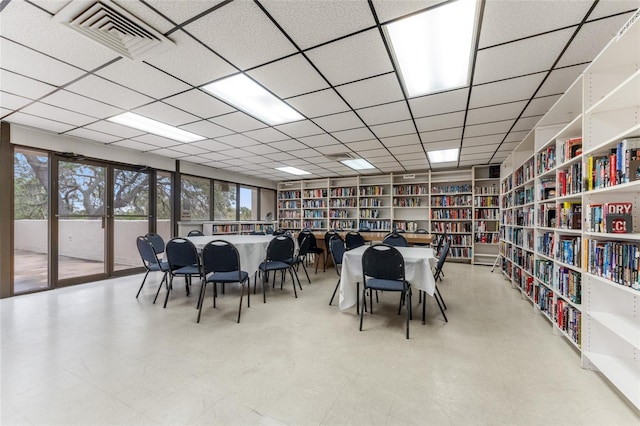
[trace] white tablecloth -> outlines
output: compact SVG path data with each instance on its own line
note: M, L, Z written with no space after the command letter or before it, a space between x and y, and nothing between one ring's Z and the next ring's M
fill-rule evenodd
M437 263L433 249L424 247L396 247L403 257L405 261L405 278L411 285L413 289L421 290L432 296L435 291L435 282L431 268ZM358 297L357 290L357 282L363 283L362 268L362 256L364 251L369 247L365 245L349 251L344 254L341 272L339 306L342 311L355 305Z
M200 252L208 242L215 240L223 240L227 241L235 246L239 253L242 270L246 271L250 275L254 274L257 270L260 264L266 258L266 251L270 241L274 238L272 235L213 235L209 236L201 236L185 237L194 244Z

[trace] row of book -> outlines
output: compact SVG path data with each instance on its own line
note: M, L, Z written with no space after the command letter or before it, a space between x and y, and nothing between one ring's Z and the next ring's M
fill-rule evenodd
M332 207L350 207L354 208L357 207L357 200L354 198L349 198L345 199L331 199L329 202L329 206Z
M319 199L315 200L307 200L303 201L303 208L325 208L326 204L325 200L322 200Z
M550 287L552 286L553 274L553 262L548 260L543 260L537 259L535 266L535 276L541 281L545 284Z
M533 274L534 266L534 257L533 253L519 248L516 248L513 253L513 259L514 263L522 268L530 274Z
M303 221L303 226L304 228L317 229L321 229L325 228L325 221L319 220L313 220L311 221Z
M371 218L375 219L380 218L380 211L377 209L361 209L359 212L359 217L362 218Z
M474 200L474 206L477 207L498 207L499 205L498 200L498 196L476 196Z
M557 180L556 195L559 197L575 194L582 192L582 162L578 162L571 165L568 169L562 170L558 170L557 175Z
M360 206L363 207L381 207L382 205L382 201L381 199L373 198L362 198L358 201L360 201Z
M582 154L582 140L581 136L576 138L571 138L566 140L561 146L561 157L564 162L571 160L577 156Z
M471 195L459 195L455 196L431 196L431 206L440 206L444 207L453 206L471 206L473 201Z
M436 220L439 219L471 219L472 215L471 209L435 209L431 211L431 218Z
M471 258L472 256L472 249L469 247L450 247L449 256L455 258Z
M565 267L558 267L558 283L557 288L559 293L566 297L574 303L581 304L581 273Z
M474 190L475 194L487 195L491 195L496 194L494 195L499 195L498 189L495 183L491 186L489 186L475 187Z
M453 247L455 245L460 246L470 246L472 243L472 237L469 235L450 235L449 238L450 242Z
M494 232L498 231L499 227L499 223L497 219L497 218L494 220L480 220L475 222L475 228L474 226L475 231L480 232Z
M567 333L572 340L580 347L581 345L581 312L573 307L567 302L561 299L557 299L554 314L554 319L556 324L559 329Z
M514 237L513 242L517 245L533 252L533 230L526 229L514 229L513 234Z
M283 201L279 203L279 209L299 209L300 207L300 203L296 201Z
M360 187L359 190L359 195L362 196L379 195L383 195L384 193L384 186L367 186L365 187Z
M355 187L342 187L340 188L334 188L330 189L330 196L333 197L353 197L357 195L357 188Z
M537 248L538 252L543 254L549 257L553 257L555 243L554 232L545 232L538 237L537 244Z
M423 200L420 198L415 198L412 197L408 198L394 198L392 203L394 207L420 207Z
M431 231L437 233L441 233L445 232L449 233L453 232L472 233L472 226L470 222L431 222Z
M525 204L534 202L534 188L524 188L526 189L516 191L514 195L515 206L519 206Z
M280 218L296 219L301 217L301 215L299 210L281 210L279 213Z
M314 190L304 190L304 198L326 198L327 196L327 190L325 189L316 189Z
M477 219L493 219L497 220L499 219L498 214L498 210L496 209L478 209L480 210L475 210L474 214L474 218Z
M606 241L589 239L587 242L587 269L590 273L610 280L618 284L640 290L640 285L638 273L640 266L640 249L635 242Z
M331 220L329 225L331 229L357 229L357 222L354 220Z
M360 228L367 228L373 231L386 230L391 229L391 224L389 220L360 220Z
M304 219L305 218L322 218L326 217L326 210L305 210L303 214Z
M432 193L443 194L469 193L473 192L472 191L472 186L469 184L463 184L459 185L439 186L432 186Z
M301 192L299 191L281 191L278 193L280 199L297 199L301 198Z
M633 209L633 204L630 202L611 202L613 203L595 204L589 204L587 207L585 221L585 229L590 232L623 233L633 233L633 227L632 219Z
M611 149L607 155L596 157L589 157L587 164L587 189L592 190L640 180L640 138L631 138L623 140L617 144L616 148Z
M537 226L541 227L554 228L556 227L556 208L555 204L539 204L538 207L538 216Z
M412 221L394 221L394 228L397 230L403 230L409 232L413 232L420 228L418 222Z
M517 211L515 219L515 224L518 226L529 226L534 227L534 209L535 208L531 207L526 209Z
M582 225L582 207L581 203L577 202L564 202L559 204L559 215L557 223L557 226L562 229L567 229L580 230Z
M534 163L534 159L533 157L515 171L514 176L514 185L517 187L534 178L534 174L535 168Z
M477 232L474 234L474 238L476 243L489 244L494 244L498 243L499 239L499 234L495 232Z
M349 216L349 211L347 210L330 210L329 213L329 217L332 218L348 218Z
M556 259L569 265L580 267L581 265L581 237L564 236L560 236L559 240L557 243L557 248Z
M555 146L550 146L536 154L537 174L541 174L546 172L554 168L556 164L556 151Z
M404 186L394 186L393 191L393 195L424 195L428 194L428 190L426 186L422 185L406 185Z

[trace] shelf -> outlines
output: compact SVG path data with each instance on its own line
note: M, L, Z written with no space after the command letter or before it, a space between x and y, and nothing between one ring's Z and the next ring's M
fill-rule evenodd
M557 228L554 230L558 233L562 234L577 235L581 235L582 231L579 229L569 229L561 228Z
M640 240L640 233L626 233L622 234L618 233L610 233L590 232L586 231L585 236L599 239L616 240L627 240L636 241Z
M586 351L582 354L637 407L640 407L640 373L640 361L620 358L592 352Z
M589 272L584 272L585 275L602 283L608 286L612 289L628 293L635 296L640 296L640 291L615 282L603 277L593 274Z
M582 272L582 270L580 266L577 266L565 263L561 261L556 259L557 260L553 260L560 266L563 266L567 268L571 269L577 272Z
M625 109L638 107L638 97L629 96L629 94L636 94L640 93L640 70L639 70L629 77L611 92L597 102L585 112L585 115L590 115Z
M564 337L577 349L580 350L580 347L577 342L573 340L573 339L567 332L563 330L554 322L553 324L553 328Z
M586 196L593 195L614 191L621 192L640 192L640 180L635 181L617 185L601 188L583 192Z
M592 311L586 313L592 318L597 321L612 332L636 348L640 350L640 324L639 320L634 318L611 313Z

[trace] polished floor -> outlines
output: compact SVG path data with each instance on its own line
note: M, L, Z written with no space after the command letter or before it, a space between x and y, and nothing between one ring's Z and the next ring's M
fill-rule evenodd
M268 289L266 305L259 297L252 298L251 308L244 306L241 323L236 324L238 288L227 288L214 311L209 294L200 324L195 323L197 285L189 298L185 296L184 285L177 285L166 309L151 302L160 276L153 277L137 301L135 297L141 275L1 300L1 425L224 425L531 425L556 424L579 425L639 425L640 417L597 373L581 369L579 354L561 337L552 335L551 325L511 288L498 271L491 273L488 267L447 264L445 281L439 286L448 305L449 323L444 322L432 297L428 301L427 323L422 325L416 308L409 341L405 339L403 317L396 314L398 295L384 293L372 316L366 315L363 332L359 332L355 309L345 312L327 304L336 281L335 270L317 273L295 300L289 281L283 291Z

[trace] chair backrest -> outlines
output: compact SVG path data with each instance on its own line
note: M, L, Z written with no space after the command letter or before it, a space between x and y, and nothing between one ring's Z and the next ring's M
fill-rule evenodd
M402 229L396 229L395 228L394 233L406 233L406 230Z
M362 262L363 274L365 278L365 284L367 277L392 280L400 280L405 281L405 264L403 256L395 247L384 244L375 244L365 250L362 257Z
M145 236L151 243L157 255L164 253L165 248L165 244L164 240L159 234L155 233L147 233Z
M151 242L147 238L143 236L139 236L136 240L137 247L142 260L145 267L148 269L151 265L159 263L156 253Z
M346 249L349 250L365 245L365 241L363 236L358 232L354 231L349 231L345 236Z
M438 273L442 268L446 260L449 250L450 245L450 241L447 240L443 248L437 263L436 266L436 273Z
M394 233L389 234L383 239L383 243L391 246L400 247L408 247L408 243L405 237L401 235L396 232L392 232Z
M448 240L447 235L445 230L445 232L438 241L435 251L436 255L438 255L441 253L441 249L446 240L447 242Z
M204 236L203 232L202 232L198 230L190 230L187 236L189 237L196 236Z
M273 234L274 233L274 229L272 227L268 227L266 230L266 234L269 235Z
M334 265L336 265L336 270L340 275L340 270L337 266L342 264L345 251L345 244L340 238L332 237L330 241L329 249L331 254Z
M420 228L415 231L416 234L429 234L429 233L426 229Z
M240 256L235 246L229 242L224 240L214 240L206 244L202 251L203 273L206 275L211 272L227 272L238 271L240 275Z
M284 233L286 232L282 229L278 229L274 231L271 233L275 236L278 236L286 234Z
M330 241L333 236L338 236L336 237L342 239L339 234L335 231L333 230L329 230L331 231L327 231L324 236L325 247L329 250L330 242Z
M299 256L303 257L307 255L311 246L311 238L308 234L306 235L305 235L301 242L299 242L298 256Z
M266 259L268 261L286 261L293 258L294 254L294 249L295 245L293 239L289 237L284 235L280 235L273 238L270 242L267 248Z
M265 231L258 230L254 230L250 232L250 235L266 235Z
M168 263L171 271L187 266L195 265L199 266L200 264L199 256L195 245L190 241L184 238L172 238L167 244L165 249Z
M306 237L310 240L310 244L309 248L312 249L317 248L317 241L315 235L309 230L304 229L298 236L298 241L300 246L302 240Z

